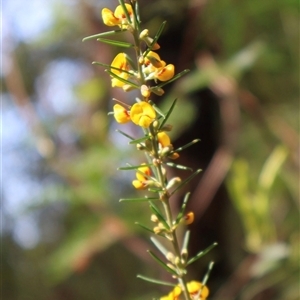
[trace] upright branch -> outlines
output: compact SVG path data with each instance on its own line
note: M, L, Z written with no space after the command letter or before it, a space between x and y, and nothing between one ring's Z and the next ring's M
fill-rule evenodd
M130 139L130 144L135 145L137 150L145 153L145 161L135 166L129 165L118 169L136 171L136 177L132 182L133 187L138 190L145 190L145 196L140 198L121 199L122 202L148 202L151 211L150 220L155 224L152 228L139 224L152 235L152 241L164 258L151 251L148 251L152 258L176 279L177 283L163 282L159 280L138 275L138 277L153 283L162 284L174 286L173 290L166 296L159 298L163 300L178 299L193 300L205 300L209 293L206 283L208 276L204 276L205 282L187 280L187 267L214 247L216 243L190 258L188 254L189 232L186 227L194 221L194 213L186 211L186 207L189 196L189 192L185 197L179 213L175 215L170 206L170 198L202 170L196 170L183 181L178 177L170 178L166 166L185 170L191 172L191 167L179 165L174 162L179 156L178 152L200 141L196 139L186 145L175 150L168 133L173 129L173 125L167 123L176 103L176 98L167 112L162 112L151 99L152 95L162 96L164 93L163 86L183 76L188 70L175 74L175 66L162 60L156 51L160 48L158 41L165 25L164 21L155 35L151 37L148 29L141 29L141 24L137 0L125 1L119 0L120 5L117 6L114 12L107 8L102 9L102 18L105 25L116 29L88 37L83 40L94 39L115 46L134 49L135 57L131 57L125 52L118 53L109 66L99 62L93 62L104 67L111 78L111 85L115 88L121 88L125 92L140 90L140 97L135 99L130 104L125 104L121 101L113 106L113 116L120 125L130 122L141 128L141 136L134 138L119 129L120 133ZM132 37L132 43L107 39L106 36L121 34L124 32L130 33ZM177 233L179 227L183 227L185 231L183 242L178 241ZM158 236L166 240L169 245L168 249L153 235Z

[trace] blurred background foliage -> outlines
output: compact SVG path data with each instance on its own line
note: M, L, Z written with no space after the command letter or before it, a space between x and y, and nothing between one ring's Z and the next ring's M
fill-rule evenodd
M147 205L131 205L117 202L119 198L134 195L130 181L134 174L117 171L117 167L140 159L123 137L115 132L117 126L107 112L111 110L113 97L131 104L134 94L111 89L109 78L102 68L90 64L93 60L109 64L118 50L94 41L81 42L83 37L105 31L100 15L102 7L114 8L118 1L74 0L29 1L12 0L3 2L2 67L2 151L3 155L2 216L2 296L4 300L46 299L64 300L123 299L153 299L167 291L135 278L137 273L162 279L169 279L148 256L145 249L153 248L145 234L134 222L149 224L149 211ZM204 171L189 187L193 194L190 205L197 217L192 227L191 253L205 248L215 241L220 245L190 269L189 277L201 280L211 259L216 263L209 281L212 299L299 300L299 32L299 3L295 0L241 0L181 0L140 0L143 24L154 34L163 20L168 20L167 27L160 40L162 58L175 65L178 72L186 68L192 69L190 73L167 88L164 99L154 99L167 108L176 97L179 101L173 116L173 141L178 147L198 137L202 142L182 154L179 162ZM126 124L122 129L134 135L136 129ZM181 194L174 201L174 209L180 205Z

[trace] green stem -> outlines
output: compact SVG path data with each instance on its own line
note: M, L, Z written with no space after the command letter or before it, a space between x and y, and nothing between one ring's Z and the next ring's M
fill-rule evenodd
M159 163L155 167L157 175L158 174L157 178L163 188L163 192L160 192L160 198L162 199L162 203L164 208L166 219L171 229L173 226L173 218L171 209L170 204L170 196L166 189L167 179L162 169L163 168L161 163ZM182 261L181 253L175 229L171 231L171 240L175 255L175 256L180 258L180 261ZM179 274L178 281L182 289L184 296L186 300L190 300L189 294L187 288L187 283L183 275L184 274ZM156 138L152 138L152 145L154 152L154 159L159 162L161 162L160 156L158 152L158 143Z
M164 209L166 220L171 230L170 234L175 256L181 260L181 253L180 248L175 229L172 229L173 225L173 217L170 205L170 196L166 188L167 184L167 179L164 173L162 165L162 159L159 154L158 141L156 136L152 136L151 140L152 142L153 154L153 158L156 162L153 168L153 172L157 180L161 184L162 192L159 192L159 195L162 200L162 204ZM145 78L143 73L142 66L139 62L139 58L143 55L141 42L139 38L140 35L139 24L134 24L133 33L132 31L135 46L134 47L136 55L137 65L139 77L139 81L141 86L146 84ZM187 283L183 272L180 273L182 274L178 274L178 281L184 294L185 300L191 300L187 288ZM145 129L144 133L148 135L151 134L150 129ZM152 160L151 159L148 154L149 153L145 153L148 160ZM159 133L155 128L155 134ZM139 18L135 18L134 21L135 21Z
M139 58L142 57L142 51L141 42L139 38L139 34L140 35L138 23L135 21L134 26L133 35L135 47L134 47L136 55L136 59L138 71L139 76L140 80L141 86L146 83L145 82L144 75L142 71L142 66L139 61ZM134 19L136 20L136 18Z

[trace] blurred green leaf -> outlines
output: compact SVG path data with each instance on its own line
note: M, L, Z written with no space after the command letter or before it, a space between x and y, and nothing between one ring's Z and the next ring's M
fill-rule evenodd
M107 87L105 86L105 82L100 78L93 78L76 86L75 91L79 99L89 104L95 104L99 102L103 98L107 91Z

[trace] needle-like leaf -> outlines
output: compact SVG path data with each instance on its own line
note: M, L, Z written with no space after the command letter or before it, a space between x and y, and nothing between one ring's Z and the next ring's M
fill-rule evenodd
M98 39L104 36L107 36L116 34L120 33L125 32L128 30L126 29L117 29L119 30L114 30L110 31L97 34L93 35L83 38L82 42L83 41L84 42L88 40L94 39Z
M144 197L142 198L122 198L118 201L121 202L143 202L154 201L161 200L158 198L150 198Z
M139 274L138 276L137 274L137 278L139 278L146 281L156 284L162 285L169 286L173 287L177 285L173 283L172 283L159 280L147 277Z
M110 45L121 47L128 48L133 48L134 46L133 44L125 42L113 40L101 38L99 38L96 40Z
M176 276L177 275L178 275L176 271L177 270L175 270L171 268L164 262L151 251L149 250L147 251L151 256L155 261L156 261L168 272Z
M188 265L194 262L205 255L206 254L215 247L217 246L217 243L214 243L208 247L204 250L200 252L188 261L187 264Z
M196 171L190 176L183 181L172 191L171 195L172 195L183 186L188 182L194 178L196 176L203 170L199 169Z
M173 102L169 110L165 116L164 119L160 125L159 129L160 129L164 126L171 114L174 108L177 101L177 97Z

